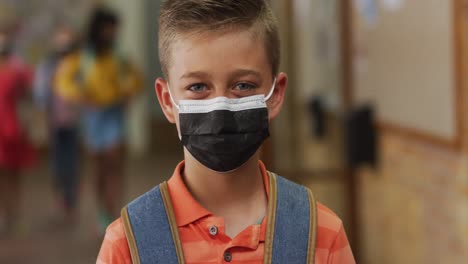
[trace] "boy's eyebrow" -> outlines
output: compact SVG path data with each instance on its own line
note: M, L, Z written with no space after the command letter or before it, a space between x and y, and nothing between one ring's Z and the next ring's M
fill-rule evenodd
M234 79L245 76L250 75L252 75L259 79L261 79L261 73L257 71L253 70L245 69L238 69L232 73L230 77L233 79Z
M261 73L257 71L248 69L238 69L231 73L230 76L231 79L235 79L241 77L249 75L252 75L259 79L261 79ZM197 78L201 79L210 77L210 74L206 72L200 71L192 71L194 72L189 72L184 74L179 78L182 79L193 78Z
M197 78L202 79L210 76L211 75L207 73L202 71L193 71L195 72L190 72L183 74L180 78L180 79L193 78Z

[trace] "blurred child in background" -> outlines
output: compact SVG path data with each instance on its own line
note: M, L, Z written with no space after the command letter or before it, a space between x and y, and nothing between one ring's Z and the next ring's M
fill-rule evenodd
M65 99L54 92L53 83L57 66L64 57L72 53L77 47L77 42L75 33L72 28L66 25L60 25L57 29L52 39L51 53L40 63L36 71L35 79L33 88L35 101L38 106L45 114L49 128L51 157L55 184L55 188L57 196L64 213L64 219L66 224L72 224L76 216L78 185L78 164L79 154L78 131L78 109L77 104Z
M97 194L99 210L99 223L100 231L104 232L106 226L119 215L122 190L124 155L123 151L124 135L124 119L127 102L141 87L141 80L140 75L129 61L116 51L116 42L119 25L119 20L116 14L104 8L97 8L92 15L90 20L86 46L83 50L64 59L58 70L56 78L56 87L61 95L84 104L83 111L84 136L87 146L91 152L96 164Z
M10 30L0 30L0 219L3 213L3 221L5 225L5 230L9 233L15 233L20 231L21 225L19 220L21 189L21 179L20 174L21 170L33 164L35 154L32 146L28 141L25 130L22 126L18 110L21 99L28 94L28 90L31 86L32 78L32 72L29 67L22 63L20 59L13 55L13 42L12 35Z

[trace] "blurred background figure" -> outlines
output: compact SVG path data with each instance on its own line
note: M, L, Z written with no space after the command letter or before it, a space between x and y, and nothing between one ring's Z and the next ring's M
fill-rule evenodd
M20 210L20 199L22 195L21 188L21 178L20 174L21 170L31 165L34 159L34 151L26 136L26 132L23 128L19 113L17 109L22 98L28 95L28 90L31 86L32 77L32 73L30 68L21 62L21 60L13 54L13 40L12 29L0 29L0 207L0 221L3 214L4 224L4 231L11 234L15 234L22 231L22 228L19 214Z
M54 80L57 67L64 57L77 50L77 38L76 33L70 25L60 24L52 37L51 49L49 53L39 64L36 71L33 90L35 102L46 118L49 132L50 152L51 163L54 176L54 184L59 206L63 211L63 217L66 224L72 224L76 218L79 183L78 176L79 145L78 134L79 108L77 104L58 95L54 90Z
M101 232L119 215L121 205L124 164L124 123L126 106L129 100L141 87L141 76L126 57L120 54L116 46L116 42L119 26L119 19L113 11L99 6L93 12L89 23L85 47L78 52L64 59L57 73L56 80L56 87L61 95L81 104L83 108L84 139L88 148L91 152L95 163L96 183L96 193L98 201L99 219L99 228Z

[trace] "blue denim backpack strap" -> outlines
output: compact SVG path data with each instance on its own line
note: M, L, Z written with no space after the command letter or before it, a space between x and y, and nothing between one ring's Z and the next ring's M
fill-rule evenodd
M317 226L316 202L312 193L308 188L294 183L281 177L269 172L270 184L270 191L268 205L268 225L266 233L264 264L280 264L284 263L293 264L313 264L315 257L315 250Z
M179 236L176 222L166 182L164 182L130 203L127 207L123 208L121 214L128 243L132 259L132 263L137 264L151 264L155 263L174 264L183 264L184 260L180 237Z

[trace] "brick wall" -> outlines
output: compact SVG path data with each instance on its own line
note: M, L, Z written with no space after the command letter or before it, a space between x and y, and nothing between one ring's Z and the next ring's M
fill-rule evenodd
M468 69L468 55L466 45L468 38L468 12L468 0L456 0L456 23L459 47L457 58L461 60L457 67L460 72L460 91L457 95L457 100L462 109L458 114L460 118L462 150L452 150L413 138L382 131L380 139L380 166L377 172L366 167L359 171L360 194L359 201L361 207L360 218L363 263L468 263L468 115L464 114L468 109L468 80L465 76Z
M384 132L380 139L381 148L380 167L377 171L368 168L364 168L359 172L361 213L361 237L363 263L467 263L468 254L468 158L461 152L451 151L412 139L389 133Z

